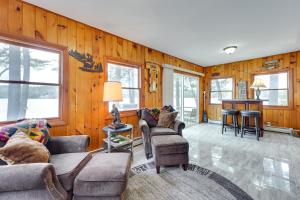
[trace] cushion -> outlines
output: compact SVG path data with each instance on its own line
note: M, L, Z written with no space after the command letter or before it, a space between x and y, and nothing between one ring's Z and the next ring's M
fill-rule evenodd
M60 182L65 189L66 191L70 191L73 187L73 183L75 178L80 171L92 157L91 154L85 152L83 153L69 153L61 154L51 155L50 159L50 163L53 164L57 175Z
M127 182L130 169L131 157L130 153L112 153L108 154L104 153L96 153L90 161L78 175L75 180L73 192L75 196L88 196L92 197L111 196L118 196L122 194L126 187Z
M4 126L0 127L0 139L1 143L5 144L11 136L12 136L16 133L21 132L23 132L27 134L29 130L29 128L28 124L21 122L19 123L17 123Z
M169 106L165 106L160 110L170 112L175 112L175 110L170 104Z
M177 135L177 132L175 130L168 128L159 127L155 127L150 129L151 131L151 136L160 135Z
M178 135L166 135L164 136L155 136L151 138L151 142L153 147L154 147L155 154L162 154L160 155L169 154L178 154L187 153L189 149L189 145L187 140L184 138Z
M174 127L175 122L178 112L161 112L159 116L159 120L157 124L157 127L161 127L170 128Z
M0 148L0 158L8 164L12 165L13 164L37 163L40 162L48 162L50 154L47 148L42 144L36 141L30 139L26 133L20 132L16 133L12 136L10 138L7 142L4 147Z
M141 119L145 120L150 128L153 127L155 127L157 125L159 117L159 109L158 111L152 110L146 108L141 110Z
M44 144L45 145L49 139L50 137L49 131L47 125L47 120L43 119L31 119L29 120L25 120L24 123L28 123L29 125L29 130L28 134L31 139L39 142Z

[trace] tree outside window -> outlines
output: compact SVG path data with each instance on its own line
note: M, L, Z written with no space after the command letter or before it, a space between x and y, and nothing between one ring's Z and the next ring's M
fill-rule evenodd
M222 103L222 100L228 99L232 99L233 95L233 79L231 78L221 78L217 79L212 79L211 82L210 101L210 103L214 104L218 104Z

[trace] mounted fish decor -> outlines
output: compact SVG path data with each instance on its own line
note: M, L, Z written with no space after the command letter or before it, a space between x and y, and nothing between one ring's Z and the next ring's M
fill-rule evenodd
M69 55L71 56L80 62L83 63L83 66L78 68L82 70L83 71L92 72L96 72L100 73L103 72L103 68L101 63L95 63L94 59L93 61L93 56L87 53L88 54L82 54L80 53L76 50L69 50Z

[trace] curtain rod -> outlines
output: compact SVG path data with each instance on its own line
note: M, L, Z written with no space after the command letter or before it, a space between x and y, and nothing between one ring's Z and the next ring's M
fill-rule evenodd
M178 67L168 64L163 64L162 66L165 68L173 69L179 71L186 72L192 74L193 74L201 76L205 76L204 73L198 72L196 72L192 70L182 68Z

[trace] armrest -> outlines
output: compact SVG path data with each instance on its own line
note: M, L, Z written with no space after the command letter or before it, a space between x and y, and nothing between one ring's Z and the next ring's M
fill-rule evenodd
M141 130L143 133L143 134L151 136L150 135L150 129L146 121L142 119L140 119L139 122L139 126Z
M51 154L73 153L80 152L86 152L89 144L89 136L85 135L78 135L74 136L65 136L51 137L46 146L49 150Z
M30 164L9 165L1 166L0 175L0 193L3 192L18 191L31 190L45 188L46 186L45 184L52 182L54 176L56 177L53 165L46 163L34 163Z
M174 125L174 129L178 134L182 136L182 131L185 127L185 123L181 122L183 121L176 120Z

